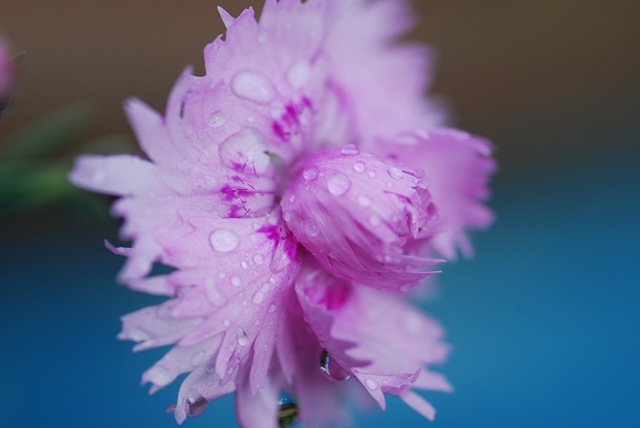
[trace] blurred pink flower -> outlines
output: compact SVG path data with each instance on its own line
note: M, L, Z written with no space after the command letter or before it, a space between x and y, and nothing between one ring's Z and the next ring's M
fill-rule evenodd
M130 156L82 156L77 162L70 181L83 188L120 197L113 211L126 219L122 234L133 241L133 248L110 248L128 259L119 278L134 290L170 297L166 303L124 316L121 338L137 341L136 351L173 344L173 348L142 376L154 393L183 373L190 373L181 386L174 412L179 423L206 410L206 402L235 391L239 423L246 427L277 427L280 395L284 392L295 397L305 427L331 426L348 420L342 409L347 396L368 395L385 408L385 394L396 395L430 420L436 412L414 389L451 391L448 381L428 367L445 361L448 352L440 325L410 305L401 295L430 274L439 257L455 257L456 247L470 253L466 230L488 226L493 217L482 201L488 196L487 181L495 167L488 142L459 131L437 128L443 120L440 110L424 96L429 80L429 55L424 47L394 43L414 22L404 1L267 0L259 24L249 8L236 19L219 10L228 31L205 48L206 76L196 77L187 69L173 88L164 117L136 99L126 102L126 111L148 160ZM176 268L168 275L150 275L155 262Z
M2 110L2 106L10 94L13 84L14 74L14 70L10 54L7 46L2 38L0 36L0 111Z

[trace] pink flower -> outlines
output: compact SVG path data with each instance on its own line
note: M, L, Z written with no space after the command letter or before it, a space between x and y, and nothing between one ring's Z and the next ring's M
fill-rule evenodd
M10 54L8 48L2 38L0 38L0 112L10 93L13 85L14 71Z
M443 116L423 94L428 85L427 58L424 48L393 43L414 22L403 1L268 0L259 24L249 8L236 19L219 10L228 31L205 48L206 76L196 77L187 69L173 88L164 117L137 100L128 101L125 109L148 160L130 156L85 156L79 159L70 177L74 185L119 197L113 212L126 219L122 236L133 240L132 248L109 248L128 259L119 278L134 290L170 297L165 303L124 316L121 338L137 341L136 351L173 344L173 348L142 376L153 392L168 385L181 373L190 373L181 386L174 412L178 422L203 413L207 402L235 391L238 417L242 427L277 426L280 396L284 392L293 396L306 427L328 426L349 421L342 408L346 396L368 395L385 408L385 394L396 395L430 420L436 411L414 390L452 390L446 380L429 367L445 361L449 348L442 342L443 330L435 321L413 308L401 295L432 273L439 256L454 257L457 248L470 252L466 231L487 226L493 217L482 202L488 196L487 181L495 167L488 142L458 131L436 128ZM168 275L150 275L154 262L176 269Z

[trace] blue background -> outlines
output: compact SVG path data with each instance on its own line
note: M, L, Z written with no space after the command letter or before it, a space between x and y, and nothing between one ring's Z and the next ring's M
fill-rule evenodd
M448 340L456 347L448 364L441 369L457 388L454 394L426 394L439 411L434 427L470 426L509 427L566 426L577 427L602 426L639 427L640 372L638 363L640 325L638 255L640 194L637 150L627 150L593 158L581 159L532 179L509 173L509 166L495 181L494 207L499 217L493 229L476 237L477 257L471 262L458 262L445 267L439 299L424 306L447 326ZM140 374L160 356L162 350L130 355L131 344L115 340L121 315L158 300L116 286L113 279L123 260L104 250L101 239L116 237L117 224L92 223L54 210L2 221L2 253L0 319L3 335L0 356L0 401L3 406L3 427L77 426L82 427L174 427L173 418L162 413L178 393L176 385L149 398L139 384ZM390 399L388 412L359 416L359 427L430 426L396 399ZM231 398L212 403L204 417L186 421L186 427L235 427ZM637 141L638 133L626 138Z

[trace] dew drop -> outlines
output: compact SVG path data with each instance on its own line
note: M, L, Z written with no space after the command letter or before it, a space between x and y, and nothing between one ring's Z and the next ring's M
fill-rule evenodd
M208 126L213 128L217 128L221 127L226 123L227 119L225 114L220 110L219 110L215 112L209 117L208 117L206 121Z
M271 158L265 153L266 146L261 135L256 132L245 129L232 135L220 144L218 148L219 155L226 165L232 168L241 169L241 172L262 174L266 172L271 164Z
M231 323L229 319L227 318L226 317L223 321L223 325L226 327L229 327Z
M283 394L280 399L278 406L278 426L281 428L288 428L292 426L296 421L299 413L299 409L297 404L293 398L285 394Z
M268 312L271 313L275 312L276 308L276 304L275 303L271 303L268 309Z
M237 287L241 285L241 281L240 277L236 276L233 276L230 281L233 286Z
M388 172L389 176L395 179L401 179L403 176L403 171L398 168L392 167L388 169Z
M215 370L215 365L211 364L210 364L205 367L205 371L208 373L213 373Z
M249 340L242 328L238 327L237 332L237 339L238 345L242 346L246 346L249 342Z
M264 259L261 255L257 254L252 257L253 262L257 265L261 265L264 263Z
M290 212L287 212L283 213L283 219L288 222L291 221L292 217L291 213Z
M369 220L370 225L376 227L380 225L381 223L381 218L375 215L373 216L371 216Z
M253 71L241 71L234 76L231 85L233 92L240 97L262 104L266 104L272 101L275 97L275 91L269 79L261 73Z
M206 399L198 392L194 390L190 390L186 393L185 404L185 409L187 416L193 417L197 417L202 415L206 410L208 403Z
M351 378L351 374L335 361L333 359L327 350L322 350L320 357L320 370L327 378L331 380L340 382L345 381Z
M378 385L378 382L373 379L367 379L365 382L366 386L371 390L373 390L377 389Z
M354 171L359 172L359 173L364 172L366 168L365 163L361 161L358 161L354 163L353 167Z
M358 204L363 207L367 207L371 206L372 202L372 201L369 197L365 196L359 196L358 199Z
M315 221L312 219L310 219L306 221L305 228L307 234L312 237L316 237L319 233L319 228Z
M344 194L348 191L351 186L351 182L347 176L343 174L338 174L328 179L327 187L330 193L334 195L339 196Z
M369 177L374 178L376 177L376 173L373 171L369 171L368 174Z
M241 260L241 267L246 270L247 268L248 270L248 264L247 262L243 260L242 262Z
M343 146L341 150L341 153L346 156L351 156L358 155L360 152L357 146L353 144L348 144L344 146Z
M316 167L310 166L312 167L306 168L303 172L303 178L307 181L312 181L316 179L318 175L318 171Z
M240 240L237 234L230 230L226 229L219 229L211 233L210 238L210 244L215 251L223 253L226 253L231 251L238 247Z

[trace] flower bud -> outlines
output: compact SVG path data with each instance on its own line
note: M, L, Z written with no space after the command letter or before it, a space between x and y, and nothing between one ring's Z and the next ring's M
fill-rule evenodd
M412 242L429 227L429 222L438 216L426 183L420 173L373 154L360 152L354 145L348 145L341 149L320 152L306 158L296 172L282 199L283 218L297 239L325 268L338 277L380 288L403 291L428 274L423 268L435 264L435 260L422 258L408 252Z

